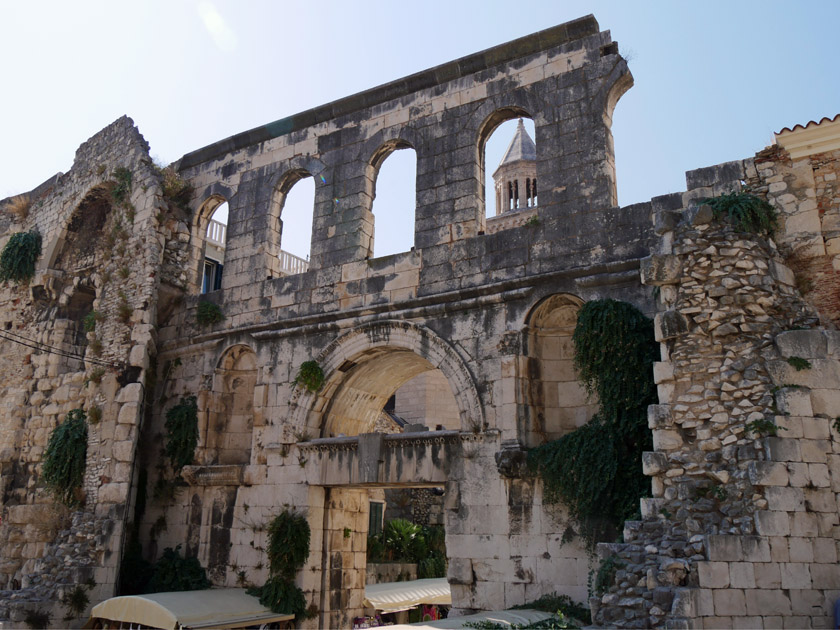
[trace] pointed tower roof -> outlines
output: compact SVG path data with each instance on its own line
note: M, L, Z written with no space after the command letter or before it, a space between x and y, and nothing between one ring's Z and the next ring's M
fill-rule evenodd
M510 163L523 160L536 161L536 147L534 142L526 131L522 118L520 118L518 124L515 134L508 147L498 167Z

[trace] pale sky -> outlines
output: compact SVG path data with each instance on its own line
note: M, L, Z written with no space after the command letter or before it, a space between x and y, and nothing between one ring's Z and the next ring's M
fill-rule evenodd
M626 205L685 188L684 171L750 156L772 142L776 130L840 113L840 77L836 65L840 2L715 1L693 2L474 1L428 0L416 3L327 1L305 3L288 1L148 0L141 2L0 0L2 100L0 104L0 198L28 191L57 172L69 170L78 145L123 114L131 116L151 146L151 153L166 163L225 137L590 13L609 31L628 61L636 83L617 105L613 125L620 204ZM383 165L375 203L377 255L408 249L413 211L413 154L408 150L395 153ZM284 214L284 250L292 242L308 244L307 214L311 215L311 192L298 211L290 199ZM501 146L494 158L488 145L488 169L493 172L513 131L490 140ZM293 235L292 222L306 235Z

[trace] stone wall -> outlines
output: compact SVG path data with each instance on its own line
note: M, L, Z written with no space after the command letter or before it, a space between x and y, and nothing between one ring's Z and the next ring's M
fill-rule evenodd
M623 543L599 546L599 555L616 569L607 592L591 600L597 622L622 627L829 627L840 580L836 564L837 515L833 461L836 450L832 422L837 415L840 380L832 330L830 304L837 294L831 282L807 285L816 262L825 258L824 233L820 226L812 167L807 160L792 164L783 151L767 149L752 159L688 173L689 192L653 199L655 229L660 236L658 251L642 265L643 282L658 287L663 310L656 316L657 339L662 343L662 361L654 366L660 401L648 410L655 451L644 455L645 474L651 475L653 498L642 500L642 521L626 523ZM779 213L782 226L776 241L734 231L731 225L716 220L702 199L739 189L744 184L769 200ZM808 304L799 291L803 288L815 305ZM821 155L818 171L828 170ZM823 183L819 198L827 198ZM786 263L799 270L798 278Z

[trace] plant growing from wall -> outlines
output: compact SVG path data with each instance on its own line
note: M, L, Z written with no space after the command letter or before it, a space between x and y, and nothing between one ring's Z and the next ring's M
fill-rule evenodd
M0 253L0 282L13 281L19 284L28 282L34 276L36 262L41 254L42 238L38 230L32 230L28 232L19 232L12 234Z
M203 327L223 321L225 317L219 306L211 302L205 301L200 301L197 307L196 316L198 325Z
M104 319L104 315L98 311L93 310L84 317L82 321L85 332L92 332L95 330L96 324Z
M573 338L575 353L574 364L589 395L597 395L600 409L588 424L556 440L540 446L529 453L529 464L544 481L545 501L564 502L579 525L579 533L590 549L599 541L612 538L625 520L637 511L640 498L649 492L649 482L642 472L641 453L653 447L647 424L647 406L658 401L651 367L659 352L654 338L652 321L630 304L613 300L597 300L586 303L580 310Z
M324 383L325 377L323 370L314 359L302 363L299 368L298 372L294 381L294 385L300 383L309 391L314 393L320 390Z
M258 597L261 604L275 612L293 614L300 618L307 616L307 605L303 593L294 583L294 577L309 556L310 528L305 518L286 509L273 519L268 526L268 545L266 551L269 563L269 578L263 586L248 589L248 593Z
M182 557L179 552L181 546L177 545L174 549L170 548L165 549L160 559L155 563L154 572L149 583L147 591L151 593L160 592L199 590L211 588L211 584L206 575L206 570L202 567L197 558L192 557L188 558Z
M742 191L722 195L703 201L712 208L713 215L716 220L727 219L739 231L770 236L777 227L778 220L776 211L768 202L750 193Z
M46 485L61 502L71 507L78 506L81 502L79 496L82 485L86 462L87 434L86 413L81 409L73 409L67 415L65 419L51 434L44 457L43 478Z
M198 443L197 401L195 396L181 397L180 402L167 411L165 423L164 450L176 471L191 463Z
M111 198L118 204L123 204L128 201L128 197L131 191L132 177L132 172L128 169L124 167L118 167L112 172L113 180L113 184L111 190Z
M793 367L797 371L799 371L812 368L812 364L806 359L796 356L792 356L788 358L787 357L786 362Z

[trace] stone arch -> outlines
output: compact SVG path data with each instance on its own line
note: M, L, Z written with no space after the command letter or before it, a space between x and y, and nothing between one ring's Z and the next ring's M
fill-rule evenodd
M396 151L410 149L414 153L416 170L417 154L414 144L400 136L383 141L371 154L370 158L365 166L365 190L369 203L361 229L368 232L370 236L367 249L369 258L383 255L374 253L376 212L379 208L375 205L377 182L381 169L386 160ZM409 249L414 247L414 240L417 202L416 187L416 175L411 185L414 192L413 199L412 220L406 222L412 231L410 241L411 245ZM380 213L380 222L384 215Z
M112 210L111 197L111 188L106 184L99 184L89 189L82 198L82 200L67 217L57 237L45 244L42 260L45 268L69 271L66 267L66 256L76 250L76 254L87 256L95 252L96 247L103 247L99 237Z
M488 202L486 198L486 180L487 176L486 147L487 142L500 125L508 121L518 118L526 118L534 120L532 109L518 104L512 104L501 106L492 105L491 110L488 103L482 110L486 109L491 111L482 111L483 117L477 127L476 142L476 158L478 169L479 191L478 189L479 231L485 231Z
M452 347L425 326L405 321L387 320L363 325L340 336L314 358L324 371L325 379L323 387L316 393L309 392L302 384L295 385L290 400L289 430L299 430L326 436L332 433L345 432L332 425L328 426L330 407L334 408L337 395L346 395L341 404L346 408L353 403L346 387L372 374L365 374L365 364L371 361L379 361L377 373L388 375L378 396L358 403L356 411L365 406L374 409L382 399L386 400L400 385L414 375L437 368L442 372L448 381L459 410L461 430L478 430L487 428L483 410L473 378L468 366ZM399 374L390 374L395 370L399 370Z
M192 232L191 242L196 245L192 248L192 257L195 262L191 267L195 270L194 283L199 293L205 292L202 285L205 274L205 268L209 260L219 267L217 271L221 276L221 268L224 264L224 256L226 248L227 228L224 229L224 233L213 239L208 236L208 229L212 218L217 209L224 203L229 203L229 199L219 193L213 193L204 200L194 214L191 228Z
M526 318L523 337L525 381L519 389L523 395L524 413L520 414L520 437L525 446L534 446L561 437L586 423L597 410L597 402L589 399L575 372L572 336L577 319L577 313L584 302L575 295L560 293L546 297L533 307Z
M214 371L212 390L209 394L205 417L203 448L203 460L206 465L244 465L250 463L252 438L254 425L254 393L257 377L257 358L250 346L243 344L236 344L229 347L221 354Z

